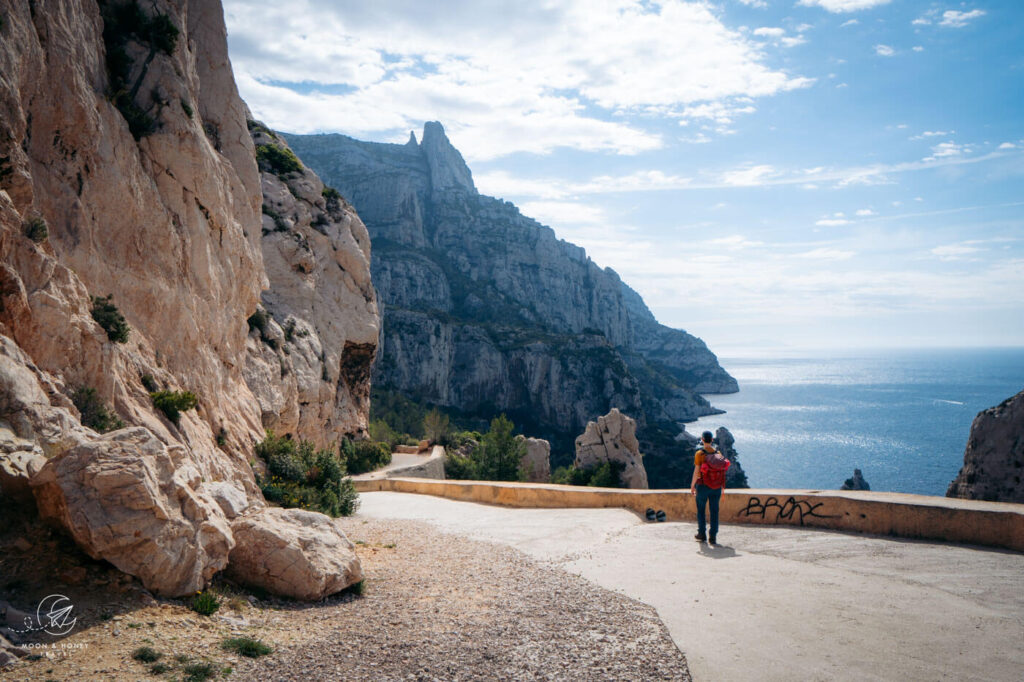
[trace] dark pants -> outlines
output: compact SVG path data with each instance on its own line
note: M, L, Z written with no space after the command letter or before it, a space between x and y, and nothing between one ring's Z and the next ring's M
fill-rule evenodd
M714 539L717 535L719 522L719 505L722 492L722 488L714 489L709 487L701 483L696 486L696 496L698 531L700 535L705 535L706 528L705 503L710 507L710 531L709 536Z

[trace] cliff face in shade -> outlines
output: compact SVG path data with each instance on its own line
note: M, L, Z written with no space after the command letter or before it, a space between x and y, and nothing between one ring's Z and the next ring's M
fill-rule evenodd
M547 437L564 450L562 464L571 456L571 443L588 422L616 407L637 419L641 431L656 424L675 435L678 422L717 412L698 392L737 390L734 382L700 340L659 325L633 291L628 289L613 270L598 267L581 248L558 239L552 230L523 215L510 203L478 194L473 184L471 172L438 123L427 123L420 144L413 135L405 145L367 143L340 135L284 136L301 159L352 202L369 229L373 244L372 276L380 296L384 318L381 346L374 372L375 384L411 397L487 418L502 410L533 435Z
M999 405L980 412L973 420L965 452L963 466L958 475L951 483L946 496L993 501L1024 503L1024 420L1024 390Z
M32 480L35 500L83 546L122 567L145 566L163 551L178 573L146 584L167 595L196 590L226 559L233 542L217 495L229 495L238 513L264 505L248 462L268 423L300 436L323 431L326 438L366 429L367 383L379 324L369 277L369 240L350 208L327 206L314 175L305 171L290 179L298 194L286 208L296 215L288 235L264 236L263 193L281 189L260 175L244 104L239 99L228 59L222 8L217 0L156 0L147 3L61 2L3 3L0 31L0 351L0 459L5 473L0 497ZM289 361L276 358L271 373L246 320L259 308L261 296L276 320L293 323ZM87 387L130 428L102 436L85 426L70 396ZM109 295L131 329L125 343L113 343L91 314L93 297ZM174 423L153 406L152 388L195 392L199 404ZM117 518L146 517L133 523L138 542L119 537ZM203 534L213 527L223 530L222 541L206 543ZM179 515L189 535L164 522ZM304 231L323 212L317 236ZM32 235L25 227L46 224ZM157 466L160 477L142 473Z

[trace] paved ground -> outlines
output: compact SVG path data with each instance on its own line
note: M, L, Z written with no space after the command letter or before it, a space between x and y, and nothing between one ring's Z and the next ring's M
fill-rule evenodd
M998 550L790 528L727 525L718 533L722 546L713 549L693 541L694 523L648 524L629 511L609 509L536 510L504 508L409 494L379 492L361 494L360 516L425 520L446 532L507 544L654 607L685 654L695 680L774 680L791 679L924 680L947 679L1021 680L1024 669L1024 555Z
M426 463L430 457L430 453L424 454L416 454L392 453L392 459L391 463L384 467L353 477L358 480L368 480L386 478L388 473L400 469L417 466Z

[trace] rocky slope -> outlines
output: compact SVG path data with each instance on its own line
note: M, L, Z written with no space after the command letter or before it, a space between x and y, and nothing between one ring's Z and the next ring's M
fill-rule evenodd
M143 5L129 1L0 3L0 352L0 447L2 500L31 489L43 515L62 525L87 552L141 578L149 588L167 595L194 591L225 564L234 543L231 518L264 506L248 460L266 425L304 437L360 432L366 427L369 373L378 327L366 235L349 207L328 206L313 175L302 169L279 182L260 176L244 105L237 94L227 54L222 8L216 0L157 0ZM261 186L273 198L284 184L296 192L281 210L293 214L288 228L267 239ZM199 403L175 419L154 407L153 390L191 391ZM97 297L108 296L129 328L102 327L92 312ZM278 345L289 361L263 351L263 337L290 329L290 341ZM258 336L247 322L260 306L261 295L274 323ZM105 426L82 414L103 411ZM103 429L129 426L102 436L84 422ZM324 216L314 236L309 216Z
M964 464L958 475L951 483L946 496L993 501L1024 503L1024 420L1024 390L999 405L980 412L973 421L964 456Z
M421 144L412 135L405 145L366 143L340 135L284 136L298 155L356 206L374 241L373 276L385 312L380 353L374 372L375 384L417 399L485 418L503 410L530 433L551 439L562 465L571 461L572 440L589 421L615 407L635 417L643 432L657 424L662 431L661 443L671 443L680 422L716 412L698 392L736 391L736 384L699 339L658 324L636 293L625 286L614 271L598 267L581 248L556 238L554 231L520 214L513 204L478 194L462 155L451 145L439 123L426 123Z

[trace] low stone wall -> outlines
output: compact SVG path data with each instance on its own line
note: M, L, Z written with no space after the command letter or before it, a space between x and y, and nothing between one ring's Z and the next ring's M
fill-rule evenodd
M386 472L386 478L392 478L397 477L441 480L445 479L444 459L445 455L445 449L441 446L434 446L428 459L421 463L413 466L394 469Z
M721 503L721 522L800 526L1000 547L1024 552L1024 505L883 492L745 489L724 491ZM357 481L359 492L384 491L426 494L458 500L531 508L585 508L622 507L642 515L647 508L664 510L669 521L695 521L696 509L693 497L688 490L634 490L586 488L548 484L424 480L404 478L390 478L381 480Z

